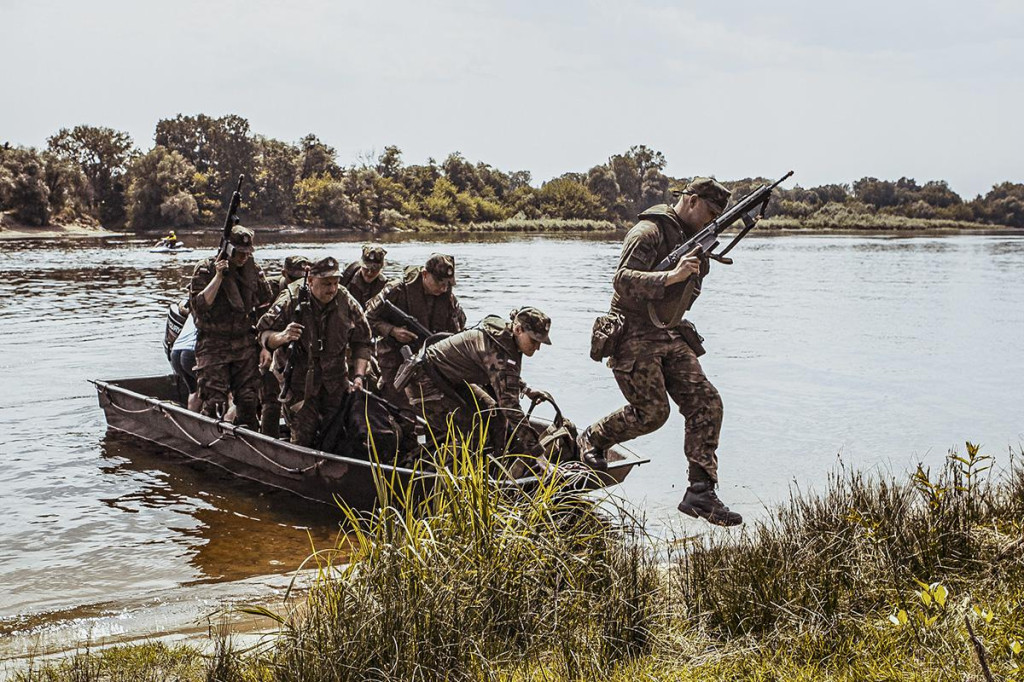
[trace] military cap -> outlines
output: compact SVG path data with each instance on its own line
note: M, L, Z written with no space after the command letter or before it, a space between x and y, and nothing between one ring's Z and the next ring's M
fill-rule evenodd
M303 276L305 270L311 266L311 262L307 257L299 255L294 255L285 257L283 268L286 274L293 279Z
M238 225L234 225L231 229L230 235L228 241L231 246L238 251L249 253L253 252L253 240L254 234L251 229Z
M513 311L512 319L516 323L520 324L524 330L534 339L539 342L550 345L551 343L549 336L551 321L547 315L537 308L529 306Z
M673 190L673 195L688 194L695 195L707 201L716 212L720 214L725 210L731 194L729 190L712 178L704 177L696 177L685 185L677 185Z
M365 244L362 248L362 254L361 259L363 264L371 268L379 268L383 267L386 251L382 246L375 244Z
M310 266L309 275L311 277L323 278L330 277L340 277L339 263L335 258L328 256L314 263Z
M453 256L444 254L434 253L428 258L424 269L440 281L448 280L454 287L456 282L455 273L455 260Z

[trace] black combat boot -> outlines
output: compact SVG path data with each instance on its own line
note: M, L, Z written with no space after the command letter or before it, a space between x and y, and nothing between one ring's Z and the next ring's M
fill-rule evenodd
M579 447L580 459L592 469L602 472L607 471L608 465L605 450L597 447L592 444L590 440L590 435L591 431L589 427L580 434L577 442Z
M681 512L695 518L702 518L713 524L721 526L734 526L742 524L743 520L740 514L729 510L716 495L713 482L699 481L690 484L677 508Z

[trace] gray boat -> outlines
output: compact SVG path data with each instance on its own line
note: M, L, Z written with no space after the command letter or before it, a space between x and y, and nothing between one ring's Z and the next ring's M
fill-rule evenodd
M207 417L183 407L180 387L174 375L112 380L93 380L109 428L156 444L190 458L218 466L239 477L291 492L309 500L333 505L344 503L357 510L372 510L378 503L378 483L383 482L428 491L435 474L431 472L334 454L292 444L228 422ZM609 470L604 473L588 472L580 477L583 487L598 488L622 482L633 468L648 461L620 445L608 451ZM528 490L539 483L534 475L513 479L503 478L498 483ZM543 431L551 422L531 415L530 424Z

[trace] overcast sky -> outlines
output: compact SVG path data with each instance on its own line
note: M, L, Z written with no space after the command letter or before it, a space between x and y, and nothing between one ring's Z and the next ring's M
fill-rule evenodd
M670 175L712 174L722 179L779 175L792 168L803 187L864 177L943 179L967 199L1004 180L1024 182L1024 86L1024 3L1018 0L805 2L513 1L457 0L348 1L190 0L0 0L0 140L37 147L58 129L84 123L128 131L142 150L151 148L156 120L181 114L238 114L249 119L253 132L292 142L311 132L337 149L344 164L392 143L403 149L405 164L443 158L454 150L507 171L529 169L536 184L564 172L585 170L634 145L643 143L665 153Z

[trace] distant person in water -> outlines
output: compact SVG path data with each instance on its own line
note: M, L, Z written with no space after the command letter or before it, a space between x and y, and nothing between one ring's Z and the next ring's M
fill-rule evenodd
M158 242L157 247L161 246L172 249L177 248L178 242L178 238L174 230L172 230L164 237Z

